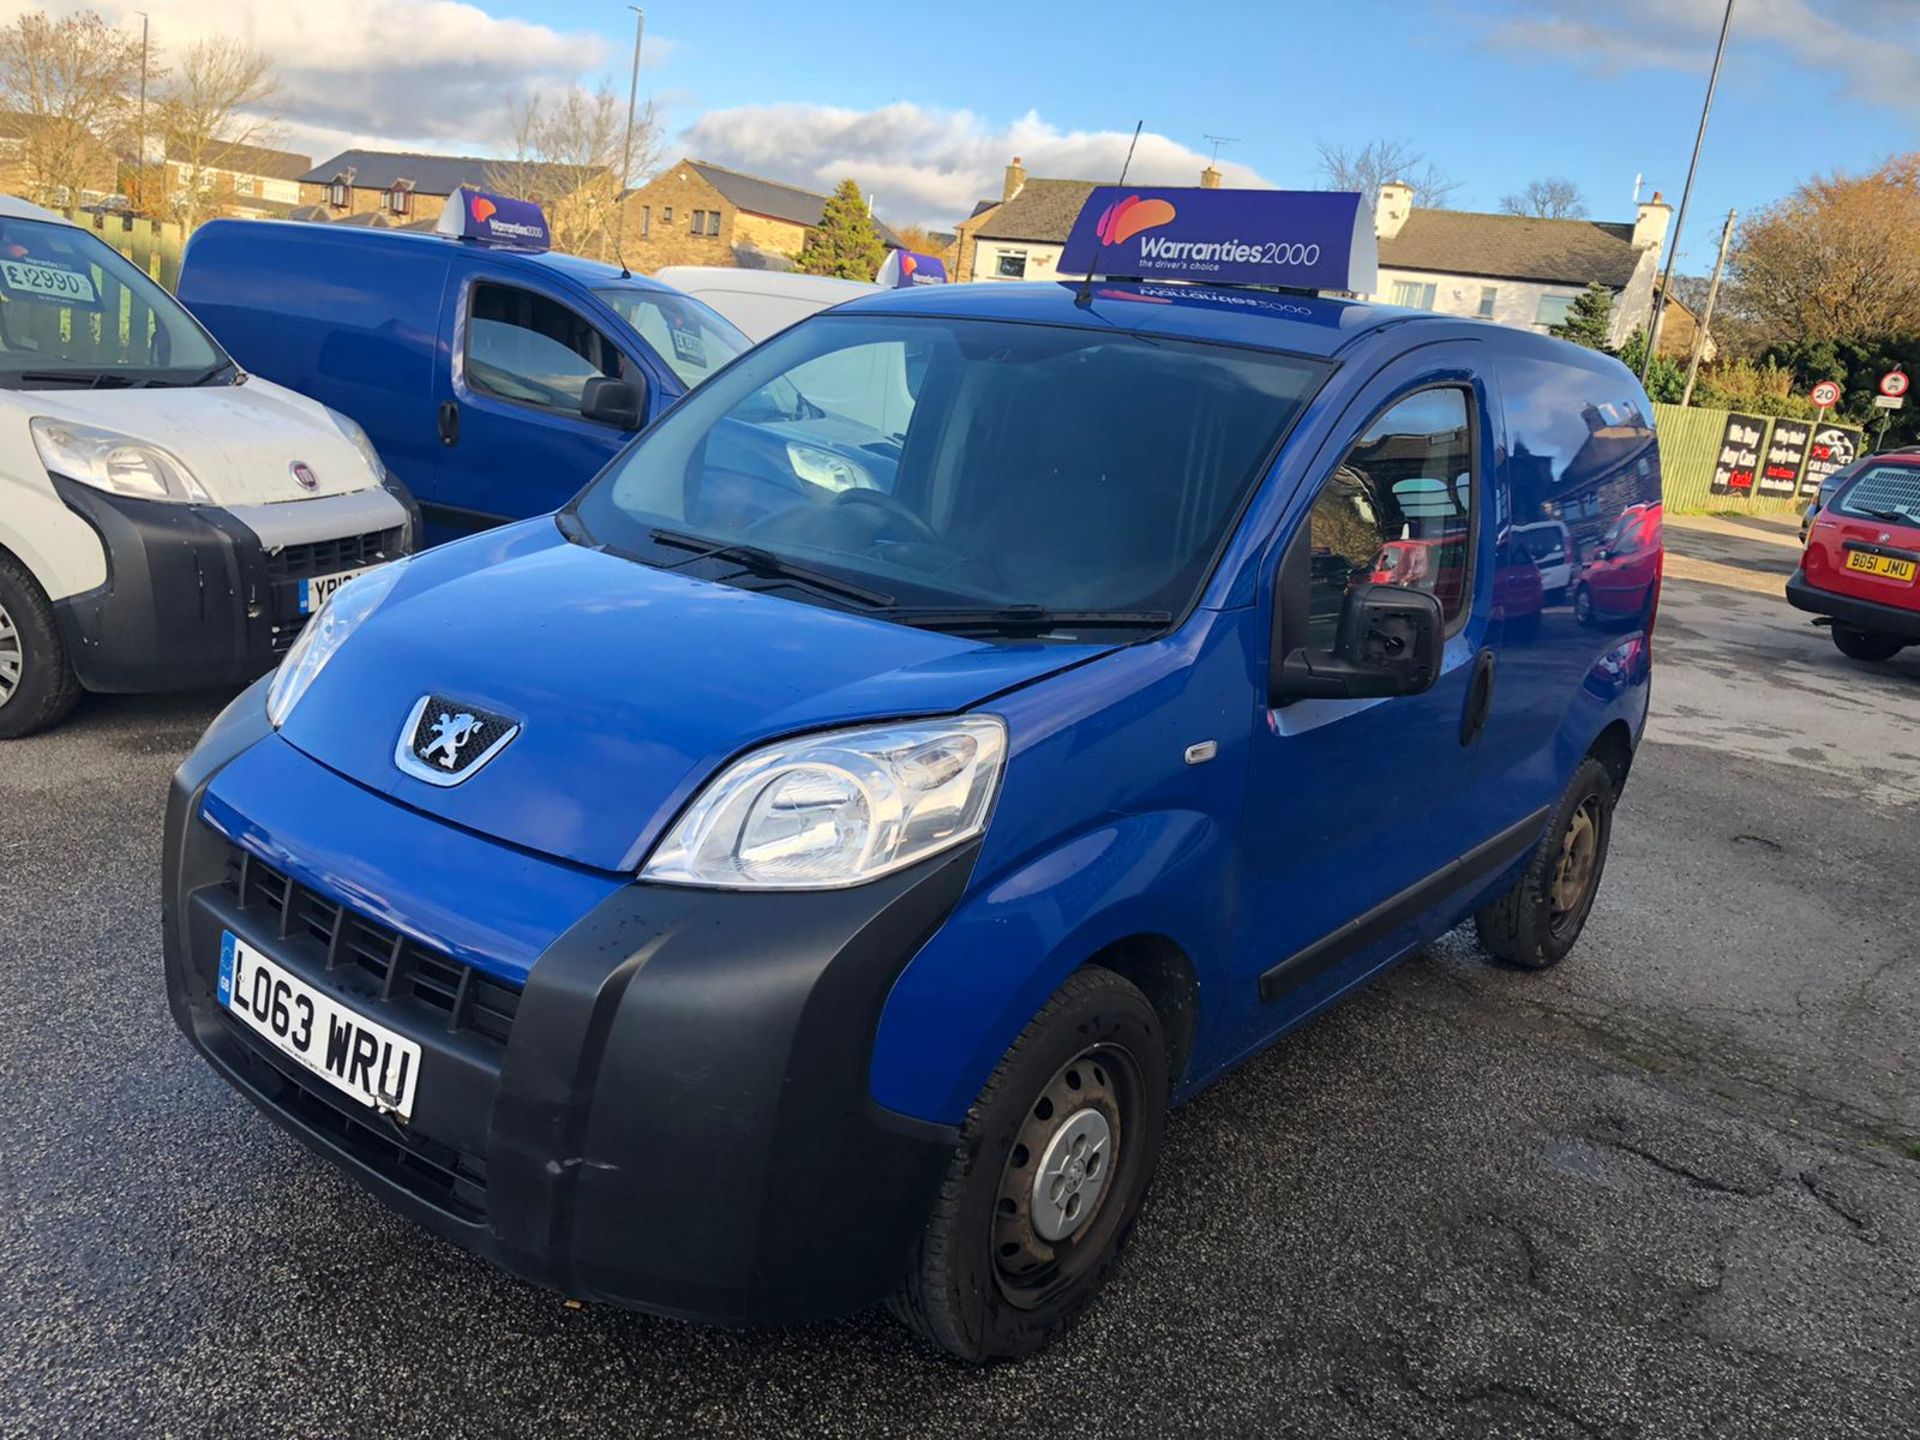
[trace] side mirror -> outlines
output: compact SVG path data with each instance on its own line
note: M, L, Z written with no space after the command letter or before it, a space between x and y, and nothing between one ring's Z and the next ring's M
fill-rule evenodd
M1297 648L1285 655L1272 679L1273 700L1277 703L1300 699L1364 699L1418 694L1432 687L1438 680L1443 644L1444 614L1438 599L1425 591L1368 583L1355 588L1344 599L1334 648L1330 652Z
M580 413L584 419L630 431L641 429L645 395L644 381L598 376L587 379L582 389Z

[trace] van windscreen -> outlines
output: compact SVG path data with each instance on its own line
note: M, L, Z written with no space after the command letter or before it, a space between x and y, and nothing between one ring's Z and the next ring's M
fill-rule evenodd
M676 406L577 500L573 515L593 540L650 563L684 564L690 536L837 575L904 605L1177 614L1188 608L1277 445L1329 370L1321 361L1112 330L932 316L818 315L772 338Z
M595 294L614 309L690 390L701 383L749 346L751 342L730 322L698 300L680 293L629 286L609 286L596 289Z
M226 356L207 334L165 290L116 251L85 230L68 224L0 217L0 388L31 389L77 386L202 384L230 367Z

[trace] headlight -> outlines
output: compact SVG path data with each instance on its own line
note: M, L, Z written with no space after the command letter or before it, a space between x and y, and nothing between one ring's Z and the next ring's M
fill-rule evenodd
M329 407L327 413L330 419L366 462L378 481L384 482L387 476L386 468L378 452L362 427L351 418Z
M862 466L848 458L823 449L788 441L786 446L790 465L798 478L835 492L857 489L874 489L875 485L869 472Z
M106 491L143 499L181 503L207 503L210 498L185 463L166 449L120 432L41 415L30 420L30 430L42 464L49 471Z
M746 889L806 890L846 887L875 879L971 839L983 832L1007 751L1004 721L988 715L829 732L772 745L739 760L710 782L657 847L641 871L643 879L683 885Z
M286 654L270 686L267 697L267 717L276 729L282 726L318 675L352 631L381 605L398 580L407 560L394 560L340 587L314 616Z

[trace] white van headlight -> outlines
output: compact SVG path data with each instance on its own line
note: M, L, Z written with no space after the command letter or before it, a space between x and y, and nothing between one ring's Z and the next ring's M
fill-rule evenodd
M854 886L908 866L983 833L1007 753L1005 722L993 716L965 716L933 721L899 723L830 732L773 744L738 760L711 781L668 832L641 870L641 879L681 885L741 889L807 890Z
M41 461L50 474L58 474L105 491L142 499L181 503L208 503L210 498L186 464L165 448L119 432L43 415L29 420L30 430Z
M407 559L390 562L341 586L312 618L282 660L269 687L266 705L269 722L277 729L282 726L316 678L351 633L382 604L399 579Z
M356 421L342 413L327 407L327 415L342 434L356 449L372 471L377 481L384 482L387 477L387 470L377 450L364 430Z

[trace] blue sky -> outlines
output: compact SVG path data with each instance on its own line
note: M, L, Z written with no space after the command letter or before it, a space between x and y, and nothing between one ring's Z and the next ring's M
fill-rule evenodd
M906 128L948 185L981 168L981 140L1128 132L1137 118L1172 143L1203 153L1207 133L1239 137L1222 155L1277 185L1316 184L1316 143L1403 138L1461 182L1453 206L1494 209L1502 194L1539 175L1566 175L1580 184L1596 218L1629 218L1636 173L1678 201L1721 9L1720 0L1354 0L1335 5L1287 0L932 7L844 0L797 4L662 1L648 8L648 32L665 43L642 83L659 97L671 151L683 131L763 167L779 157L792 177L819 181L835 159L853 167L869 156L881 210L909 220L940 200L901 183L901 151L851 135L843 118L811 115L812 106L865 113L896 105L894 129ZM1867 168L1892 151L1920 148L1920 5L1911 0L1741 0L1683 246L1683 262L1709 263L1721 216L1773 201L1810 173L1834 167ZM556 28L605 34L607 63L621 82L633 16L612 4L490 4ZM727 124L701 123L711 111L740 112ZM1089 159L1099 145L1053 147ZM1021 132L1029 115L1046 129Z
M876 0L659 0L650 6L643 89L659 103L667 158L684 153L821 187L853 174L889 220L949 226L1000 185L1002 166L1018 152L1034 174L1099 178L1114 174L1135 120L1148 127L1134 173L1142 182L1193 183L1210 133L1239 137L1222 155L1230 183L1317 185L1316 144L1404 139L1461 183L1450 204L1485 209L1532 178L1563 174L1581 185L1595 219L1629 218L1635 174L1678 201L1723 0L1107 0L1102 3L928 5ZM624 100L633 17L619 0L333 0L317 6L257 0L0 0L0 22L25 8L94 9L137 31L136 7L148 11L162 49L218 33L244 36L278 61L283 142L322 160L350 144L485 152L505 143L515 103L576 81L609 82ZM1739 0L1732 45L1681 252L1684 266L1706 269L1727 208L1750 212L1824 169L1869 169L1887 154L1920 148L1920 0Z

